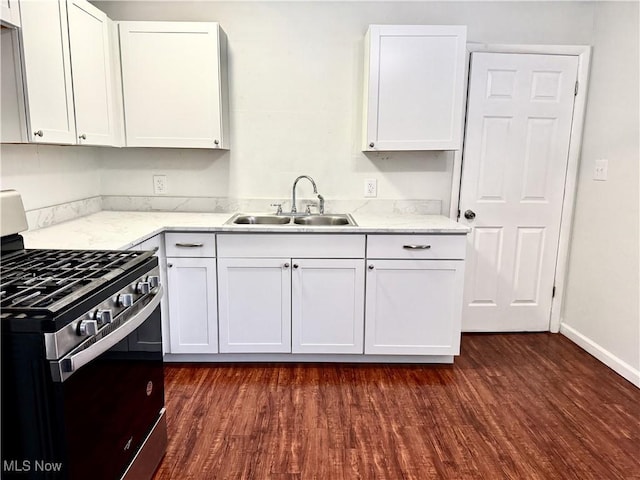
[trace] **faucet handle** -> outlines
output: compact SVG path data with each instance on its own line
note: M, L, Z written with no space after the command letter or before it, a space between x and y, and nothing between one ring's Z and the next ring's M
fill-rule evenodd
M317 197L319 201L318 210L319 210L319 214L323 215L325 212L325 201L324 197L320 194L318 194Z
M281 215L282 213L282 203L274 203L270 204L270 206L277 207L276 215Z
M316 203L312 202L306 204L306 208L305 212L307 215L311 215L311 207L318 207L318 205Z

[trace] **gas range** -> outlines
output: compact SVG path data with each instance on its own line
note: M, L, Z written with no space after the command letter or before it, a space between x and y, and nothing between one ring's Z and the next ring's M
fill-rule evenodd
M164 399L160 300L163 294L157 259L152 251L41 250L25 249L20 231L26 230L26 220L19 195L15 192L2 191L0 195L2 214L2 256L0 260L0 289L2 446L0 464L1 478L46 478L34 466L42 464L60 465L53 479L85 479L88 471L94 480L150 479L165 451L167 439Z

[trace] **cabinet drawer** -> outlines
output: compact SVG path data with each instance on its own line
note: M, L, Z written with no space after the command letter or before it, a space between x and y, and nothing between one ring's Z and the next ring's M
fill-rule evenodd
M364 258L365 248L365 235L324 234L219 234L218 239L218 257L254 257L270 258L274 257L295 258Z
M215 257L215 234L206 232L188 233L173 233L169 232L165 234L166 257Z
M466 235L434 235L369 235L367 239L367 258L396 259L464 259L466 248Z

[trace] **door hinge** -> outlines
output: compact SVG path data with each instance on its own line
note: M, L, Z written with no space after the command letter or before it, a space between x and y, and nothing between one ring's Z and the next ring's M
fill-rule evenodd
M556 286L554 285L552 289L552 298L556 297L555 296L556 290Z
M577 80L575 83L574 92L574 96L577 96L579 89L579 83Z

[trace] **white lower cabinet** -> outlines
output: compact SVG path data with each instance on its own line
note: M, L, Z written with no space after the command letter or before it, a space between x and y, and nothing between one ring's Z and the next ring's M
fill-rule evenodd
M277 258L220 258L218 264L220 353L284 353L291 352L291 268L289 259Z
M168 293L170 320L169 336L171 353L218 353L217 289L215 249L215 235L208 233L183 233L169 232L164 235L167 253Z
M363 353L364 319L364 261L349 259L234 258L221 258L218 262L220 353Z
M169 297L171 353L218 353L215 293L216 289L216 278L215 274L216 262L215 258L168 258Z
M364 338L364 259L292 259L292 353L343 353L362 354Z
M292 235L218 235L218 276L220 353L363 353L364 325L364 236ZM329 258L317 258L321 252Z
M398 235L395 245L393 236L375 238L369 237L366 282L366 307L365 354L414 355L458 355L460 345L462 294L464 275L464 249L451 248L451 241L455 245L464 241L464 235L459 238L444 239L437 236L410 237ZM382 258L370 258L375 254Z

